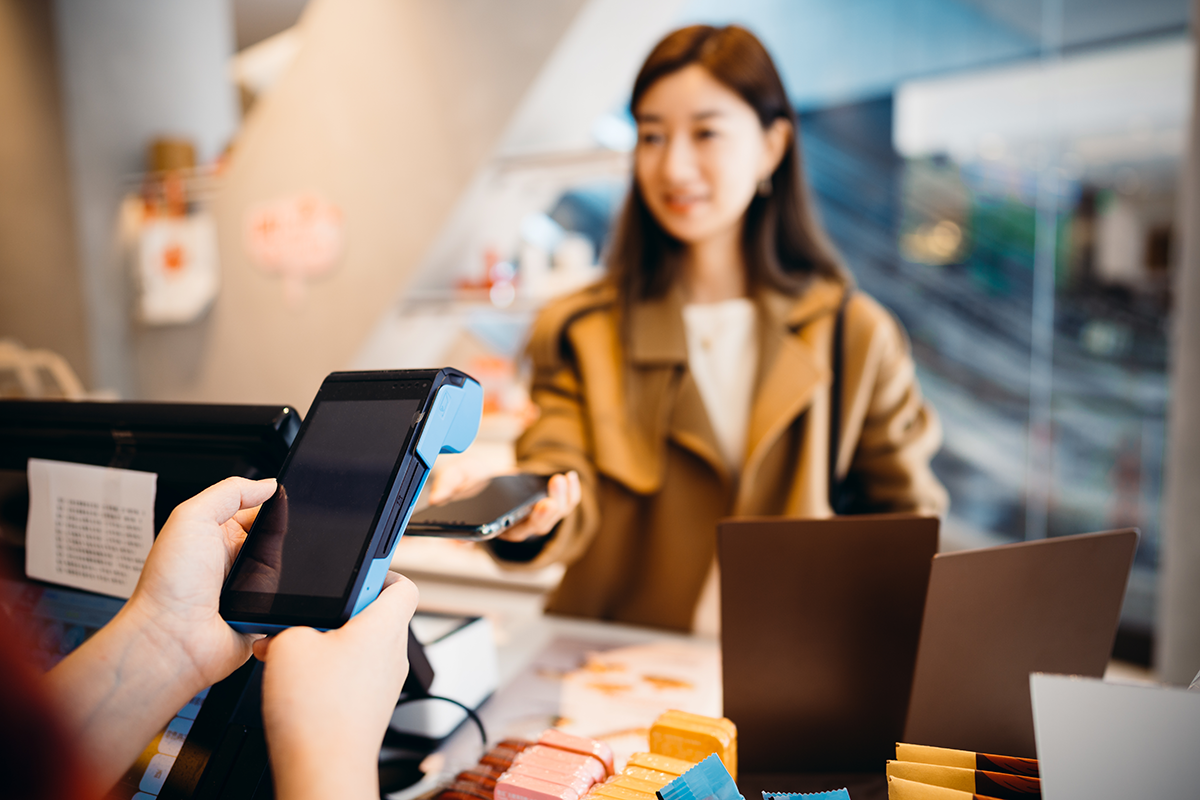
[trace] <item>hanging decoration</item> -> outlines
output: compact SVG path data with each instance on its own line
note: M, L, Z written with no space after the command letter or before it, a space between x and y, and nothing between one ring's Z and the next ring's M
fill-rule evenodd
M283 280L285 302L292 307L303 302L307 283L325 276L335 269L344 251L344 216L338 206L314 193L308 192L278 198L252 206L246 214L245 233L247 251L252 261L266 272L279 276Z
M211 216L203 211L184 216L149 218L142 223L137 264L141 288L139 307L141 321L149 325L184 324L198 319L215 299L219 286L215 225Z

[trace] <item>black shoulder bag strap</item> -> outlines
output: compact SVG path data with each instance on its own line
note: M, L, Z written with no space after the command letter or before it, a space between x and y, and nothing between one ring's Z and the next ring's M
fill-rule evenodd
M840 440L843 393L844 333L846 308L853 292L852 288L847 288L836 313L832 341L832 371L829 448L828 465L828 480L829 504L835 514L840 514L846 511L847 499L844 495L842 482L837 476L837 468Z

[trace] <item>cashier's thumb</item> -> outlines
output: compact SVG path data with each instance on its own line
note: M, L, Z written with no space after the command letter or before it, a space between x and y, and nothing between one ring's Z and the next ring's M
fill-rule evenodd
M271 642L273 641L273 637L264 637L256 640L252 643L252 651L254 656L260 661L265 661L267 656L267 652Z
M231 477L220 481L180 504L172 513L172 517L179 515L185 518L191 518L208 521L221 525L233 518L238 511L260 505L268 499L275 492L277 485L275 479L269 478L255 481L239 477Z
M390 571L385 579L384 587L377 598L341 629L348 634L378 637L389 632L402 634L403 640L407 645L407 627L416 609L420 593L415 585L410 579Z

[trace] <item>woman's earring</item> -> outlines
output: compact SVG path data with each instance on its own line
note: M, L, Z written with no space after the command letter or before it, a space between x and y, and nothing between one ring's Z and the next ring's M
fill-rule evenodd
M757 194L761 197L766 197L771 195L773 190L773 185L769 176L759 180L757 187Z

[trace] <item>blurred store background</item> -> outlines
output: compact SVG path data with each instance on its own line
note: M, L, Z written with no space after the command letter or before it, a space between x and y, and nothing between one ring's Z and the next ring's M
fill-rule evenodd
M947 437L934 466L953 497L943 546L957 548L1132 526L1143 532L1123 617L1118 656L1146 664L1152 659L1161 548L1174 271L1179 263L1180 191L1192 110L1193 47L1188 0L450 0L204 0L167 4L146 0L0 0L0 274L0 393L305 404L329 370L454 364L478 376L487 390L488 418L473 456L504 464L527 412L520 352L530 320L545 300L601 277L610 223L626 192L634 133L626 102L633 75L651 45L666 31L691 22L743 24L773 51L800 115L806 167L824 221L860 284L897 314L912 338L923 388L941 414ZM51 379L67 363L82 380ZM445 555L412 552L426 568ZM468 573L491 569L482 561L461 567Z

